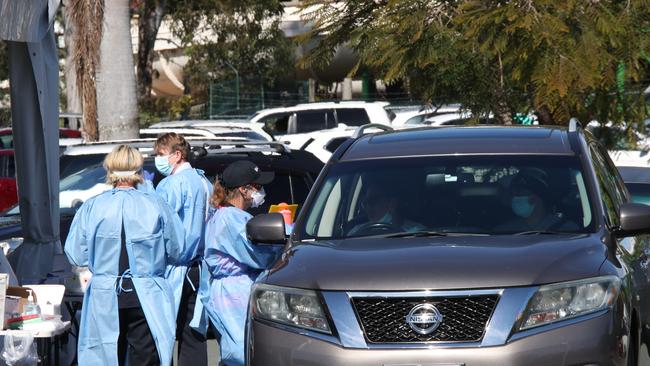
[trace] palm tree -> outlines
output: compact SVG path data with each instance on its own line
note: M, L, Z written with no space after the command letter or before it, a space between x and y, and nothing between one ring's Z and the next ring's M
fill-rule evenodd
M135 71L130 29L130 23L129 0L109 0L105 2L104 21L104 29L100 49L100 65L97 71L97 102L99 133L100 140L107 140L137 138L139 134Z
M73 57L75 61L77 73L77 84L82 96L86 138L91 141L136 138L138 133L136 86L130 28L129 0L71 0L72 16L77 36L74 43Z

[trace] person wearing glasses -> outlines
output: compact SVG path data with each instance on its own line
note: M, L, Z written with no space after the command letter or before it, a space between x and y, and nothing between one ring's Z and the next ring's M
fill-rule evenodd
M265 193L263 185L270 183L274 177L274 172L262 172L253 162L241 160L232 163L224 170L221 178L215 181L211 201L216 210L206 225L205 240L205 253L204 257L211 275L208 297L201 298L212 322L220 335L221 365L234 366L244 365L244 335L249 296L252 284L260 273L271 266L280 255L282 248L275 246L256 246L247 239L246 224L253 216L245 210L261 206L264 201Z

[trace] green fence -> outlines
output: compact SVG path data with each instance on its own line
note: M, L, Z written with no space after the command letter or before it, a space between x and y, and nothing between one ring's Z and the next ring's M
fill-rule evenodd
M209 97L207 105L207 114L208 118L212 118L228 116L248 116L261 109L287 106L308 101L307 83L298 83L293 90L286 90L280 91L274 90L270 90L258 80L235 79L230 81L222 82L212 82L209 86Z

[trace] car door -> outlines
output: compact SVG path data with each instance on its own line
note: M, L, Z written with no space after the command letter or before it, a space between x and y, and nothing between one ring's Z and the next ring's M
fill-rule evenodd
M646 311L650 306L650 275L648 258L650 254L650 236L646 234L617 239L617 259L624 264L622 270L627 270L632 283L630 298L635 302L634 306L639 312L639 319L646 324L650 324L650 312ZM599 187L605 208L609 227L614 228L620 225L618 214L623 203L630 202L629 194L620 175L603 147L599 143L591 142L590 147L592 162L598 179Z

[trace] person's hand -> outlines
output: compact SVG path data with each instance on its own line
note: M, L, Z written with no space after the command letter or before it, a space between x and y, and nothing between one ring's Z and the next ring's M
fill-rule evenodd
M154 173L152 172L146 171L148 170L143 170L143 175L144 179L149 181L153 181L154 177Z

